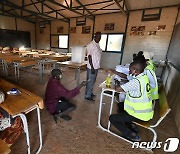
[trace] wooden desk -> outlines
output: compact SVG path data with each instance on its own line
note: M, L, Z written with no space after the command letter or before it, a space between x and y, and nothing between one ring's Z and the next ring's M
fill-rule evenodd
M73 68L77 69L76 70L75 77L76 80L77 78L77 85L79 85L80 81L80 72L81 68L82 68L86 67L87 63L87 61L80 63L75 63L71 61L67 61L63 62L58 62L56 63L60 65L60 67L63 66L67 66Z
M57 60L45 59L44 60L40 60L38 61L39 73L39 79L41 83L43 81L44 67L46 64L52 64L53 65L53 69L57 68L56 67Z
M38 123L39 131L39 135L40 145L37 153L39 153L42 147L42 142L41 127L40 116L40 112L39 108L43 109L42 108L44 107L43 100L42 98L28 91L13 84L0 78L0 87L5 94L13 88L17 88L22 93L18 95L6 95L5 100L4 102L0 104L0 107L10 114L13 117L20 116L22 120L24 126L24 130L26 134L26 137L28 149L28 154L30 154L30 145L29 136L28 125L27 120L25 114L26 114L35 109L37 109Z
M15 72L15 77L18 81L19 79L19 72L20 68L25 67L30 67L31 71L32 74L32 67L36 65L38 63L34 60L30 60L32 61L17 62L14 62Z
M8 55L4 56L0 59L2 59L3 71L3 72L6 78L8 75L8 64L10 64L14 62L20 62L31 61L32 59L31 58L23 57L21 57L16 55L6 56Z
M53 60L62 61L67 61L70 57L66 55L51 55L49 58Z
M61 61L65 61L69 59L70 57L66 55L55 55L43 54L39 54L39 57L45 58L53 60Z

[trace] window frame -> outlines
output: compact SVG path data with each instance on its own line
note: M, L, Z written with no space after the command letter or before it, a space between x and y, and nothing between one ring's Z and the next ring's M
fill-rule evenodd
M106 43L105 50L103 50L103 52L114 53L122 53L123 51L122 50L124 46L125 37L125 33L103 33L100 35L105 35L103 34L107 35ZM109 36L110 35L121 35L119 34L123 35L122 43L120 51L107 51L108 42Z
M58 47L53 47L52 45L51 48L56 48L56 49L68 49L69 50L69 34L51 34L51 39L52 39L52 36L57 36L58 37ZM64 36L65 35L65 36L68 36L68 44L67 44L67 48L61 48L59 47L59 36ZM51 40L51 41L53 41ZM51 42L52 43L52 42Z

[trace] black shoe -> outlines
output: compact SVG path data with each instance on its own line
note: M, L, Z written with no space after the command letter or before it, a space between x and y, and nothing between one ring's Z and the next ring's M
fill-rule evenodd
M61 117L61 118L67 121L71 120L72 118L67 115L63 115L59 117Z
M97 97L96 96L96 95L92 93L91 96L93 98Z
M90 101L94 101L96 100L91 97L85 97L85 99Z
M137 134L134 136L122 136L128 140L132 141L133 142L137 142L141 140L140 136Z
M139 133L139 131L137 127L134 123L126 123L126 126L135 133L137 133L135 134Z

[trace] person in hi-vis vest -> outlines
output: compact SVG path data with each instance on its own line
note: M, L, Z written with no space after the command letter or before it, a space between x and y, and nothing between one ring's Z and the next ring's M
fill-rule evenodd
M157 78L155 72L155 67L154 63L152 59L148 60L146 60L143 54L138 56L137 56L134 61L139 61L143 63L144 63L145 67L144 73L148 76L150 83L152 98L152 100L156 100L159 99L158 89L158 85Z
M140 137L138 134L138 130L136 126L133 122L148 121L153 118L154 111L153 108L152 103L151 90L148 77L147 76L144 72L144 63L143 63L139 61L135 62L130 63L130 70L129 74L131 74L134 78L127 83L120 86L116 87L116 91L119 92L126 92L126 97L124 103L124 110L117 114L114 114L110 115L109 119L112 124L113 125L122 133L123 137L124 137L132 141L140 141Z

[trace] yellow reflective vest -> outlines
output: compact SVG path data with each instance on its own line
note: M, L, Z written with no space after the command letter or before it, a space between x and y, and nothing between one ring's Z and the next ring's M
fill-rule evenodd
M156 68L153 60L151 59L146 62L148 67L155 72Z
M127 113L136 118L144 121L148 121L153 118L154 110L153 110L151 94L151 90L148 77L145 74L141 76L136 78L139 82L141 95L140 97L134 97L130 96L129 92L127 92L124 104L124 109Z
M155 81L156 87L155 88L151 88L152 100L154 100L159 99L158 88L158 84L155 72L151 69L153 68L148 65L145 69L145 70L149 70L153 77Z

